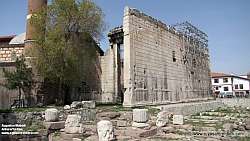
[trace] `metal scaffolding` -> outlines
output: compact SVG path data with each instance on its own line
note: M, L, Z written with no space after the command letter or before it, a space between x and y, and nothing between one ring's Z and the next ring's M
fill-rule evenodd
M204 47L208 47L208 41L207 37L208 38L207 34L200 30L196 27L190 23L186 21L187 22L179 23L178 23L172 26L173 27L179 32L197 41L199 44L200 45Z

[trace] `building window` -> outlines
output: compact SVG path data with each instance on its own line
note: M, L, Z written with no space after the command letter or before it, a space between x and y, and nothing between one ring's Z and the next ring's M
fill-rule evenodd
M236 89L238 89L238 85L236 83L235 88Z
M219 90L219 88L217 87L215 87L215 90Z
M227 83L228 82L228 78L223 78L223 83Z
M214 83L219 83L219 79L214 79Z
M243 84L239 84L240 89L243 89Z
M176 61L175 51L172 51L172 54L173 62L177 62Z
M228 87L224 87L224 91L228 91Z

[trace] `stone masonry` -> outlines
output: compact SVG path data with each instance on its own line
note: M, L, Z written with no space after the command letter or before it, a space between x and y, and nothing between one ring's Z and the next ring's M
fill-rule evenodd
M124 43L124 89L125 89L123 105L129 107L137 105L164 104L171 102L179 102L193 100L195 99L200 100L208 98L210 95L210 79L209 75L210 71L209 66L209 61L208 48L202 46L193 39L179 32L173 28L135 9L128 8L125 8L123 21Z
M151 105L166 104L184 102L189 102L209 99L210 95L210 78L209 57L207 45L207 35L189 23L185 22L192 30L193 34L181 32L176 25L176 27L167 25L158 20L151 17L135 9L126 7L124 13L123 22L123 26L112 29L108 35L109 39L110 45L105 55L101 57L102 73L102 100L106 102L116 102L120 99L123 100L123 105L127 107L146 105ZM182 23L178 26L181 27Z

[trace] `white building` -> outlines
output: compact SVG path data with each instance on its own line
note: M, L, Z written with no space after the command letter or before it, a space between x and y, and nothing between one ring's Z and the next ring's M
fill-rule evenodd
M220 73L211 73L211 77L213 92L216 95L223 97L227 96L228 97L233 96L240 97L244 96L248 96L250 92L250 79L246 78L248 77L232 75L228 74Z

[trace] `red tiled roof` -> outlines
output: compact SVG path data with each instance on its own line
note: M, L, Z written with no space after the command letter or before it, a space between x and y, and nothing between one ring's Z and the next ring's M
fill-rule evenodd
M212 72L210 73L211 77L218 77L231 76L230 74L226 74L217 72Z
M8 42L16 36L17 35L10 35L6 36L0 36L0 42Z

